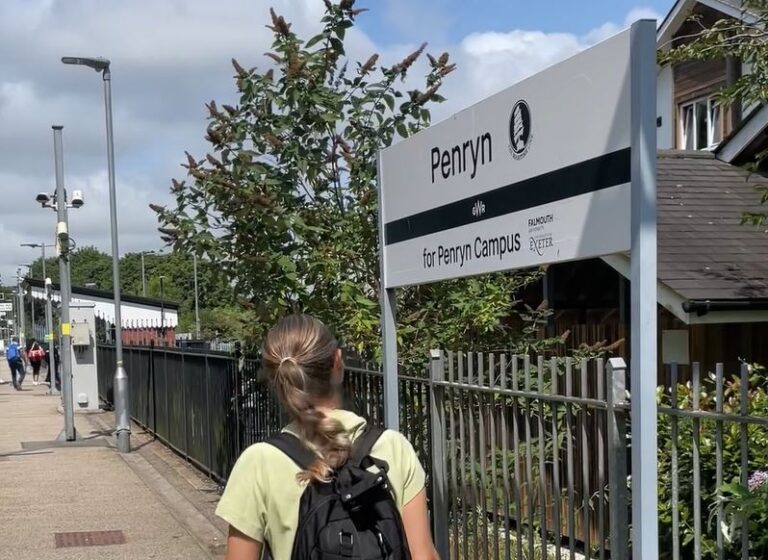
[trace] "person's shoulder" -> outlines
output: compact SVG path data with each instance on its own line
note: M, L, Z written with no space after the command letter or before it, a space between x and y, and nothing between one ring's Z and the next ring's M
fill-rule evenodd
M387 454L390 457L397 459L415 454L415 451L412 444L403 434L398 431L386 429L382 433L370 453L375 456Z
M249 445L241 454L240 458L249 461L261 461L272 457L284 455L273 445L266 441L262 441Z

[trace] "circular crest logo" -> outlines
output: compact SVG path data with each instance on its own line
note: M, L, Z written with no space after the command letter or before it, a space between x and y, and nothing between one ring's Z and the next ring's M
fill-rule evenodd
M510 117L509 124L510 151L515 159L522 159L527 153L532 142L531 113L529 106L526 101L521 99L514 104Z

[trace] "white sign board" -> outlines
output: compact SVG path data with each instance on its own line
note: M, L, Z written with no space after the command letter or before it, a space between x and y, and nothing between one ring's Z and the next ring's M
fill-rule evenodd
M12 303L10 302L3 302L5 303L0 303L0 311L4 312L8 312L12 311L13 307Z
M381 209L384 228L384 285L390 288L628 251L630 247L630 135L631 131L630 34L629 29L491 97L381 152Z

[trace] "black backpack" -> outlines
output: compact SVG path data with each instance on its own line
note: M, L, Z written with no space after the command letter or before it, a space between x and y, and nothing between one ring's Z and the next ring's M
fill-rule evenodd
M312 482L306 488L301 498L298 524L290 560L411 560L401 517L389 488L387 462L369 456L371 449L383 432L382 428L367 426L353 444L348 461L336 473L329 483ZM266 440L289 457L302 469L308 469L317 458L296 436L284 432ZM263 559L272 559L267 545ZM370 466L375 466L379 472L368 472Z

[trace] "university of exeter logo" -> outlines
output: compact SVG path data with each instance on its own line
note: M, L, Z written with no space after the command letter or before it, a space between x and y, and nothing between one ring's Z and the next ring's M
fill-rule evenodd
M531 119L531 112L529 106L526 101L521 99L514 104L510 117L509 126L509 133L510 143L509 148L512 155L515 159L522 159L527 153L532 142Z

